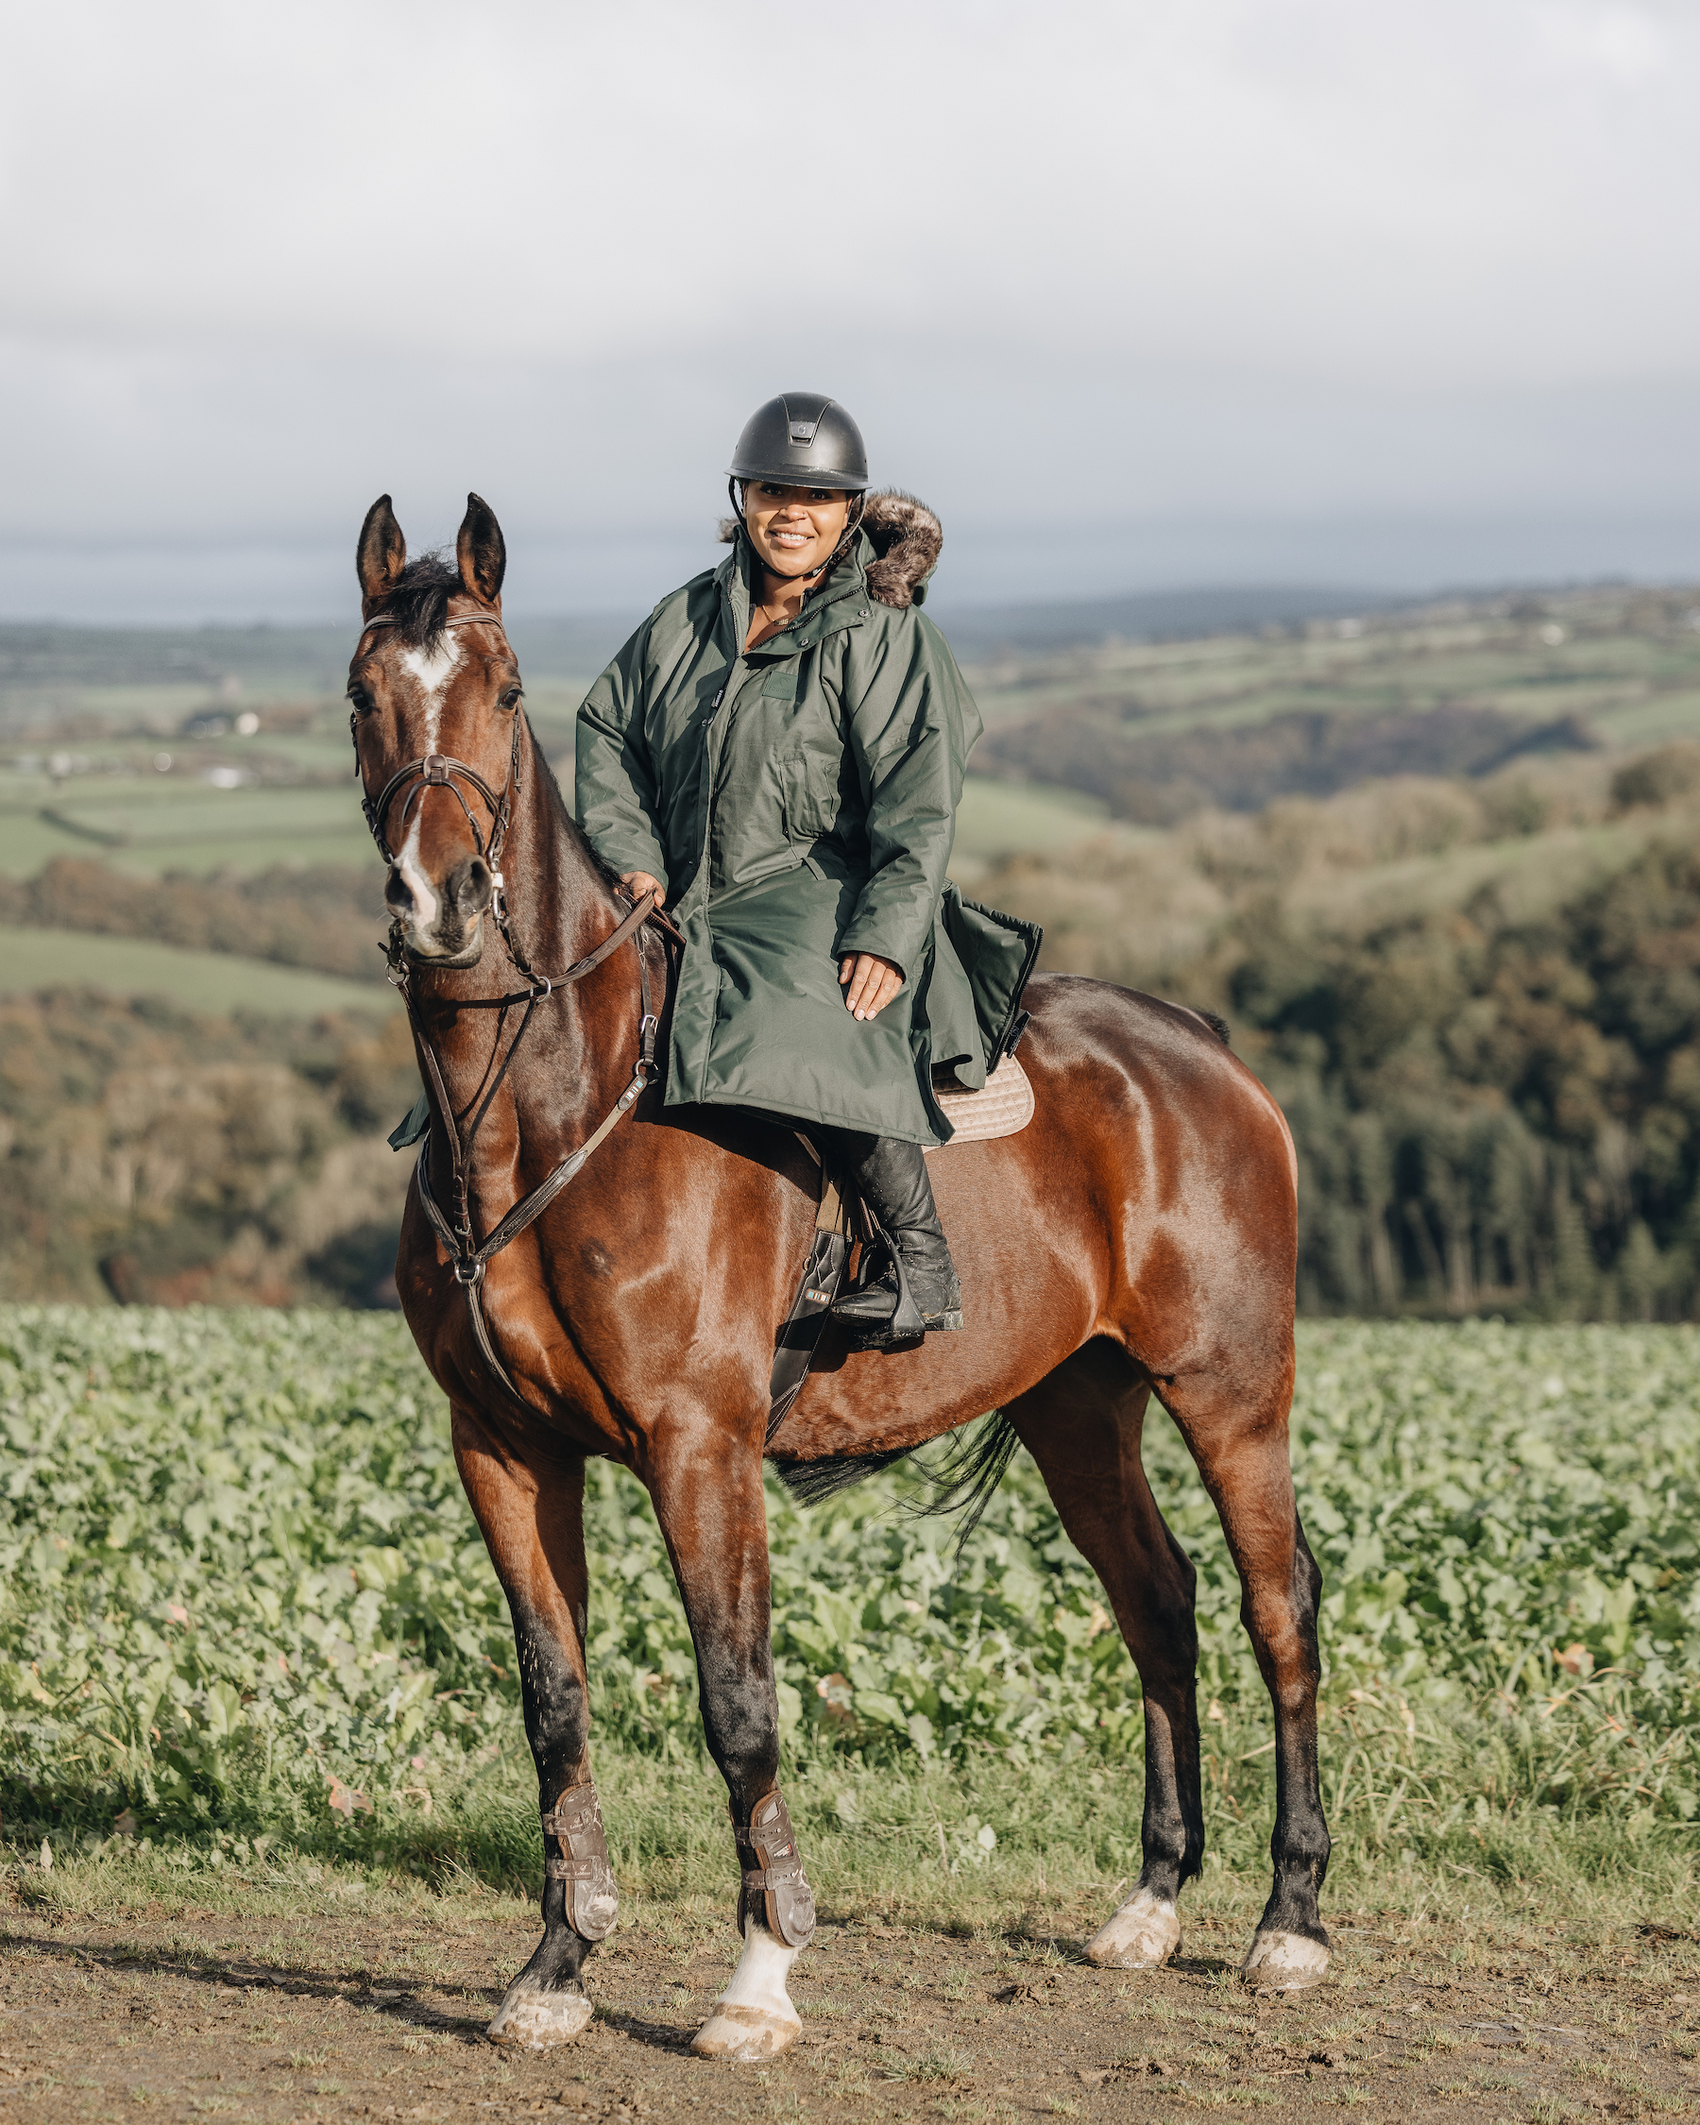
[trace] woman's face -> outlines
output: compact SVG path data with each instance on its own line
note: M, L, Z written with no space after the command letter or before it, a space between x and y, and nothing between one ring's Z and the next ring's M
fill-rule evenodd
M755 552L766 565L784 576L809 575L826 565L844 532L851 497L842 491L781 485L775 482L755 480L747 482L744 493L745 517Z

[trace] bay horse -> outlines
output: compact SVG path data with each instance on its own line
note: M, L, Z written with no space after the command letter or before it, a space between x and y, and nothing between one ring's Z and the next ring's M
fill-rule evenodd
M409 1327L450 1405L457 1466L510 1608L544 1827L543 1938L489 2025L492 2037L537 2049L572 2039L591 2017L585 1960L613 1923L617 1898L590 1767L583 1489L587 1455L631 1469L651 1497L693 1635L706 1744L725 1781L741 1873L739 1966L692 2048L728 2060L773 2057L800 2033L787 1973L813 1929L813 1900L781 1792L763 1457L824 1488L996 1410L1036 1460L1066 1531L1098 1573L1143 1687L1146 1767L1140 1880L1083 1950L1098 1965L1153 1970L1179 1947L1178 1892L1201 1868L1203 1844L1193 1567L1162 1519L1141 1465L1141 1425L1153 1393L1179 1428L1218 1511L1243 1588L1242 1616L1273 1704L1277 1777L1272 1889L1241 1972L1251 1987L1292 1990L1318 1982L1330 1957L1318 1901L1330 1851L1317 1776L1318 1573L1297 1516L1289 1459L1296 1245L1295 1156L1277 1103L1198 1013L1084 977L1036 976L1021 1055L1037 1110L1018 1135L948 1148L932 1160L938 1204L961 1273L967 1329L896 1354L836 1352L767 1439L774 1346L814 1234L816 1168L789 1126L734 1107L664 1107L653 1063L671 950L646 901L631 906L571 820L523 712L521 678L500 619L506 546L493 511L471 495L454 557L412 562L387 495L368 512L357 546L364 626L350 667L351 726L368 819L389 866L392 974L407 998L432 1117L400 1231L397 1283Z

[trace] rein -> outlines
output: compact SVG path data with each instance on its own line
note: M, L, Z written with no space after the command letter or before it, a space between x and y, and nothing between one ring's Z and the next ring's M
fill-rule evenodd
M389 978L406 1007L449 1150L451 1203L446 1215L431 1187L429 1130L422 1143L415 1175L421 1203L449 1257L456 1281L466 1293L472 1328L486 1364L518 1404L528 1407L493 1347L480 1295L489 1261L542 1215L631 1108L656 1073L655 1049L658 1032L643 926L652 919L668 934L679 935L659 910L659 894L653 890L641 897L605 940L559 975L537 976L512 933L498 862L512 822L512 798L520 785L521 715L516 708L508 781L498 794L466 763L438 753L410 762L391 776L376 800L367 795L358 762L357 711L349 719L363 792L362 809L381 855L393 870L396 862L383 830L386 813L399 789L409 789L403 818L429 787L446 787L458 798L493 880L491 911L511 963L527 984L523 990L457 1007L504 1008L524 1001L526 1013L482 1101L462 1134L411 980L411 965L397 921L388 950ZM591 973L629 940L636 940L640 987L638 1055L631 1079L593 1133L505 1215L481 1243L473 1230L470 1202L474 1141L541 1002ZM492 831L486 844L457 781L468 782L490 810ZM443 625L502 624L497 614L481 611L444 620ZM365 621L365 629L397 624L383 615Z

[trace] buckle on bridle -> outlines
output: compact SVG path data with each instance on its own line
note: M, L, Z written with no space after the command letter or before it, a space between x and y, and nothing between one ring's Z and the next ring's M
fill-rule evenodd
M537 977L528 987L528 999L533 1004L548 999L553 992L554 982L550 977Z
M477 1255L456 1257L452 1265L456 1281L463 1286L475 1286L483 1281L486 1265Z
M431 754L426 757L422 764L422 778L425 784L431 786L446 786L449 780L448 763L446 757L439 754Z

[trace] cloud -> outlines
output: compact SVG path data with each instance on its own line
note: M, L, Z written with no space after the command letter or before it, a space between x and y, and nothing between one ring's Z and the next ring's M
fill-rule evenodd
M866 1L842 20L760 0L626 5L298 0L287 12L178 0L163 12L77 0L15 17L0 99L0 386L11 414L0 483L0 538L64 545L162 538L325 544L384 486L442 515L475 484L535 535L565 542L601 524L674 544L715 506L724 449L753 400L789 383L839 391L867 426L879 470L925 487L969 529L1354 511L1670 510L1692 475L1700 370L1700 280L1686 269L1700 161L1700 19L1691 8L1572 0L1240 0Z

